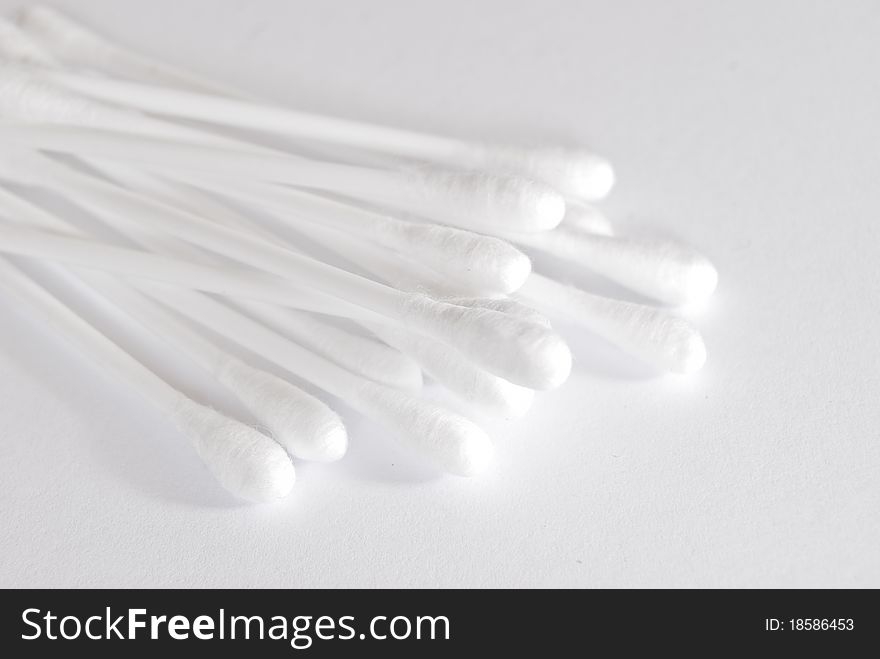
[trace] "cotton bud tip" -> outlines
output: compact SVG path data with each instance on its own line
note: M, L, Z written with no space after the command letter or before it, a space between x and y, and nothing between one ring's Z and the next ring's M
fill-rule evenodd
M484 471L491 462L494 450L491 440L481 428L467 419L426 401L381 385L366 383L361 387L353 405L363 413L382 422L396 431L401 442L445 472L462 476L474 476Z
M261 423L265 424L274 437L290 454L302 459L326 462L338 460L345 455L348 445L347 432L339 416L320 400L280 378L237 361L229 361L218 375L218 379L232 390L235 394L251 411Z
M571 194L586 201L597 201L603 199L609 195L616 181L614 170L610 162L598 156L584 153L575 158L568 169Z
M486 229L532 232L552 230L561 222L565 212L565 199L553 188L541 182L520 177L493 174L482 172L464 172L431 168L419 168L412 177L414 188L425 207L431 209L432 216L463 226L482 227Z
M566 212L562 225L573 230L602 235L609 236L613 235L613 226L606 216L596 208L592 206L575 202L567 201Z
M701 336L697 333L688 337L687 340L682 342L676 352L678 358L679 368L679 372L686 374L697 372L704 366L707 358L707 350Z
M572 358L569 348L559 336L543 324L505 313L479 307L469 307L439 302L425 296L412 295L406 301L402 310L403 318L416 330L454 347L491 373L524 387L543 390L556 388L566 380L570 372Z
M213 410L191 402L191 404L182 403L176 417L177 425L191 440L197 452L217 480L233 495L252 502L266 502L282 498L289 494L295 482L295 473L293 465L284 449L271 439L254 429L228 418Z
M582 149L575 149L552 147L521 147L487 146L482 149L479 160L481 165L491 170L513 174L543 182L554 188L566 196L585 201L595 201L606 197L614 185L615 179L614 170L607 160Z

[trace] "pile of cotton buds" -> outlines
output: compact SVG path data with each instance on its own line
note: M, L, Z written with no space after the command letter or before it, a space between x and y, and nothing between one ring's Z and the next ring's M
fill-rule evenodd
M486 145L279 108L128 51L47 8L28 7L12 22L0 20L0 254L0 289L56 328L61 336L110 377L133 388L174 421L221 484L238 497L259 502L286 496L295 482L294 460L335 461L345 455L349 439L340 417L315 395L234 355L223 343L230 341L387 427L399 441L444 472L467 476L479 473L491 462L493 443L476 421L488 415L516 418L528 411L535 391L560 387L571 371L572 353L547 319L558 317L578 325L663 370L684 373L700 369L707 355L700 335L688 322L659 308L599 296L533 272L527 251L536 250L592 271L658 303L678 305L709 296L716 286L717 272L704 257L676 243L613 236L605 216L589 205L608 194L615 178L608 162L583 150ZM246 406L266 433L186 397L41 285L20 264L26 260L62 273L201 366ZM118 233L119 244L104 240L28 198L20 189L38 188L60 195ZM424 374L445 387L469 410L462 415L420 396ZM317 149L334 154L318 159L293 153Z

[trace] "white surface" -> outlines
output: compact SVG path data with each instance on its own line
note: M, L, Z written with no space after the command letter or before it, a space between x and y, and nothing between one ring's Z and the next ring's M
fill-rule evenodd
M524 421L498 425L498 464L479 480L437 478L388 446L382 432L352 419L353 450L342 464L301 467L294 496L283 504L254 508L229 502L182 439L139 401L94 376L35 323L4 305L0 310L0 586L880 586L880 339L880 184L880 86L880 4L872 0L840 2L454 2L84 1L56 3L129 44L301 107L459 134L519 140L568 139L593 145L616 163L620 184L605 209L620 227L648 226L680 237L710 254L721 272L718 293L696 318L709 346L709 362L698 376L654 378L586 337L573 340L579 362L568 386L540 397ZM0 0L3 11L20 3Z

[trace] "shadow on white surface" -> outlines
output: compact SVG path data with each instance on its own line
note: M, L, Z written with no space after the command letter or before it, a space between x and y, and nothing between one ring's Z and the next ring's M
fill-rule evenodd
M408 484L429 482L444 477L440 472L428 466L415 455L402 446L396 444L397 439L388 431L341 404L333 403L333 407L342 417L349 434L349 450L345 457L334 465L335 472L347 480L367 481Z
M34 325L33 349L5 350L5 359L12 364L14 369L37 379L44 394L43 404L51 405L54 414L68 419L65 436L52 438L59 442L79 442L84 445L86 454L100 466L99 475L105 473L147 495L201 507L233 507L239 503L224 492L202 465L187 439L168 422L156 422L156 412L129 393L105 380L60 341L51 336L29 318L11 321L6 327L18 323ZM40 455L36 447L33 460L51 460L55 454ZM4 441L16 441L15 437L7 436Z

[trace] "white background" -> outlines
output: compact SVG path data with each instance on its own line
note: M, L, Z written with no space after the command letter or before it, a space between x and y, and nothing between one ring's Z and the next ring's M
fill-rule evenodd
M469 136L514 141L562 141L592 145L616 164L620 183L605 209L624 233L645 228L681 238L710 254L720 270L720 287L710 304L694 316L711 352L706 368L695 377L657 377L586 337L572 336L579 362L566 387L541 396L526 420L494 426L499 456L489 475L475 480L438 477L398 451L380 429L351 418L352 452L340 465L301 467L295 494L282 504L259 507L239 506L221 491L171 426L130 394L100 379L38 324L0 298L0 586L880 586L880 338L880 3L873 1L478 2L84 1L54 3L123 42L298 107ZM210 392L206 384L186 384L193 394ZM186 369L165 364L179 378ZM20 3L1 0L5 12Z

